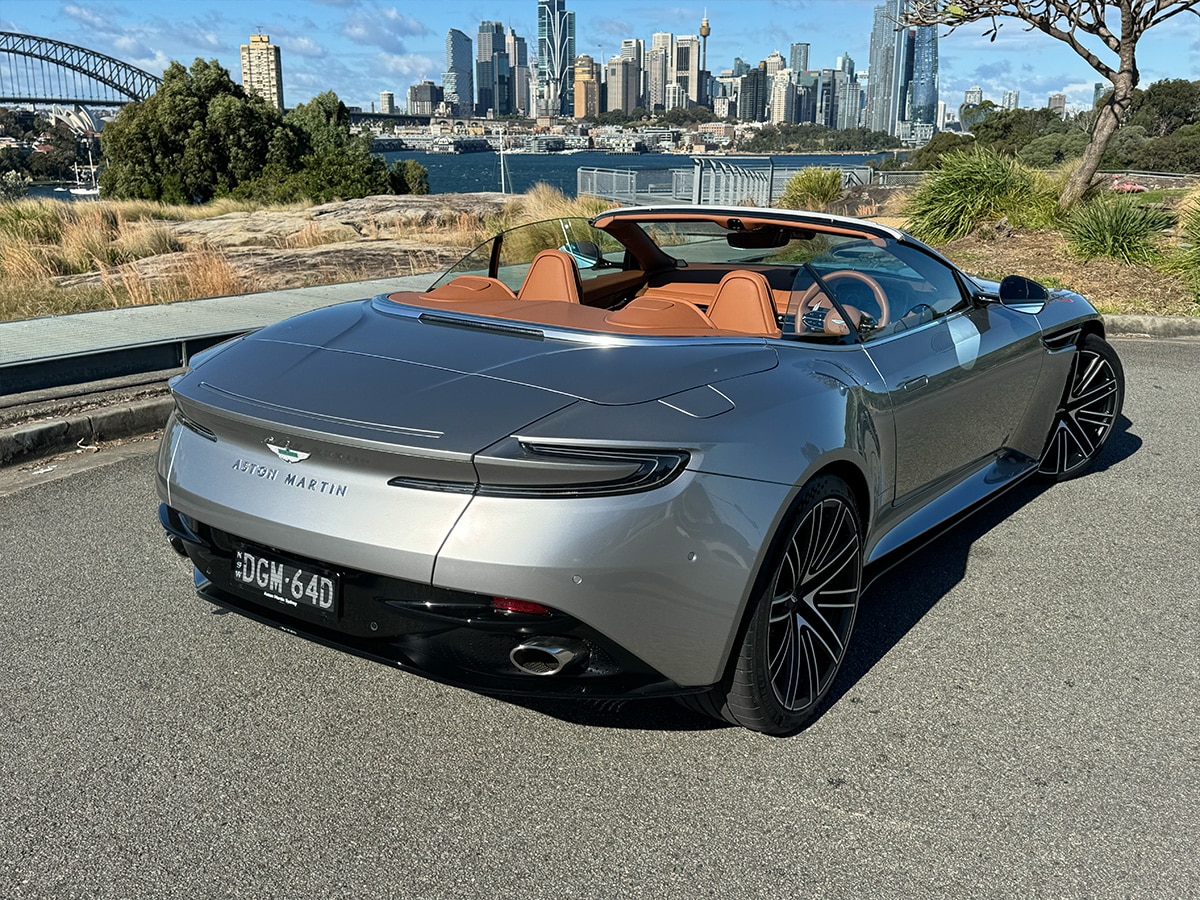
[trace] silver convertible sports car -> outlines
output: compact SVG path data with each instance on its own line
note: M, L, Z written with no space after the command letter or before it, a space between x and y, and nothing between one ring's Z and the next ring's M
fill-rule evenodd
M592 219L561 219L515 228L480 245L425 292L395 293L307 313L205 351L171 384L176 404L156 463L160 516L172 544L191 559L200 596L283 629L441 681L485 692L588 697L675 695L699 711L769 734L794 733L821 707L847 651L862 590L871 578L923 537L1025 478L1069 479L1096 461L1122 410L1124 373L1097 313L1081 296L1012 276L999 283L972 278L905 233L875 223L826 215L751 208L665 207L612 210Z

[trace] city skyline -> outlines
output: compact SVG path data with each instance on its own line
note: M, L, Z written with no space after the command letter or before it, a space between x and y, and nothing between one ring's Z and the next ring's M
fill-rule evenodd
M381 3L364 0L263 0L251 5L227 0L191 0L185 15L166 17L160 2L89 0L5 0L0 28L66 41L114 56L159 75L172 59L189 65L194 58L216 59L240 81L239 50L251 34L266 33L281 50L284 84L289 107L331 89L347 104L369 109L385 90L403 98L412 84L427 79L440 84L445 70L445 42L449 29L457 29L474 39L481 21L497 21L526 40L532 65L538 37L538 0L444 0L439 4ZM566 0L566 8L575 14L575 53L591 55L600 66L621 53L622 39L641 38L649 46L654 31L695 36L706 13L711 24L706 67L716 76L739 57L753 66L776 50L788 59L793 42L810 44L809 68L834 68L836 58L847 53L865 67L877 0L709 0L656 7L630 0ZM967 25L939 42L940 99L956 107L967 89L979 84L986 98L1000 105L1005 91L1018 92L1023 106L1044 106L1051 94L1065 94L1069 109L1085 108L1091 101L1097 74L1063 44L1009 21L993 44L981 35L983 24ZM1138 46L1142 86L1169 77L1196 77L1200 70L1200 29L1182 15L1150 32Z

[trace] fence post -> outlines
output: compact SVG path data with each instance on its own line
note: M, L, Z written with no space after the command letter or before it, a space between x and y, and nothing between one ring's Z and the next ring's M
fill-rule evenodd
M694 168L693 172L692 203L696 205L700 205L702 201L703 161L700 157L693 157Z

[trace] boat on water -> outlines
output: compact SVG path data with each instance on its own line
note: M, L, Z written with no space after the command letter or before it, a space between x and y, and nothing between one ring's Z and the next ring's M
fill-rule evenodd
M98 166L94 162L89 148L89 163L85 169L87 176L86 180L81 174L81 167L78 163L74 167L76 178L76 183L68 189L70 194L78 198L98 198L100 192L97 177ZM55 191L63 189L59 187Z

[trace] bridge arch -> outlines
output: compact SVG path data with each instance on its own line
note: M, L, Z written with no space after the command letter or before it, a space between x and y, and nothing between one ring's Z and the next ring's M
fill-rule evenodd
M11 32L0 32L0 103L122 103L147 99L161 84L161 78L115 58L83 47L47 38Z

